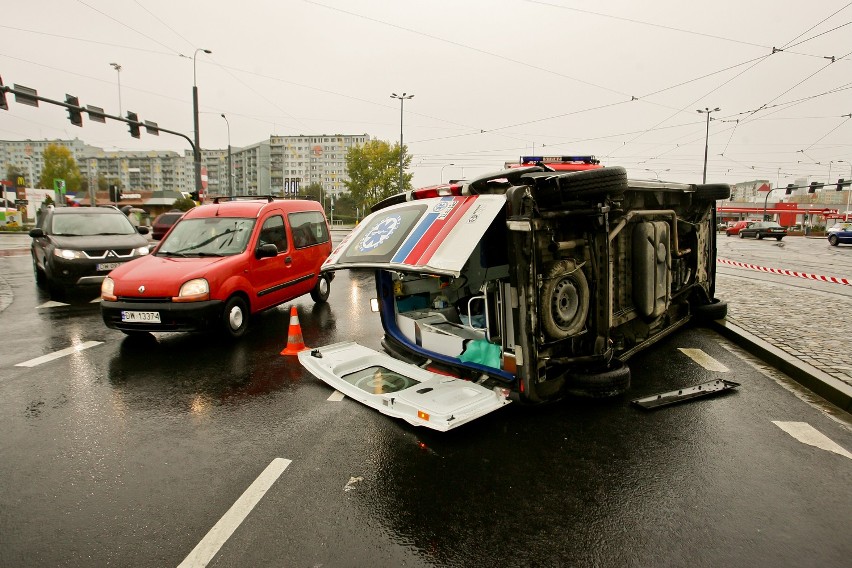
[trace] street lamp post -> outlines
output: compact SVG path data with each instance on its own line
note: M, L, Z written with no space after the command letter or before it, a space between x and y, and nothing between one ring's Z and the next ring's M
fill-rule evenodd
M119 111L118 116L122 116L121 92L120 73L122 68L120 64L114 62L109 64L114 68L117 73L118 83L118 91Z
M445 165L441 167L441 171L440 178L441 183L443 183L443 170L448 166L453 166L456 164L452 163L448 163L450 164L445 164Z
M703 174L703 179L702 183L706 183L707 166L708 156L709 134L709 123L711 119L710 114L721 110L719 107L712 109L705 107L705 110L697 109L698 113L707 114L706 126L705 149L704 161Z
M196 57L199 51L209 54L213 51L202 48L197 48L193 55L193 103L194 125L194 139L195 149L194 162L195 184L196 191L199 192L199 199L201 199L202 186L201 179L201 156L199 126L198 93L197 85L196 64Z
M221 116L226 122L227 127L228 145L228 183L229 197L233 198L234 196L233 186L232 163L232 157L230 137L230 127L229 122L225 114L222 112Z
M414 97L414 94L409 95L404 92L400 95L392 93L389 98L400 99L400 154L399 177L399 191L403 192L403 117L403 112L404 100L410 99Z

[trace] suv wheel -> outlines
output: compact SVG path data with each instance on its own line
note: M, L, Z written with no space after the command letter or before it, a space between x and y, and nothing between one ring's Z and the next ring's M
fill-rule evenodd
M34 257L32 261L35 280L37 287L43 289L47 288L47 281L45 273L39 268Z
M233 338L239 338L246 334L248 327L249 312L245 300L238 296L233 296L226 302L223 314L223 328L227 335Z
M554 339L562 339L576 334L583 329L587 317L589 305L589 286L582 269L572 260L561 260L550 264L543 273L544 283L541 292L541 299L542 325L547 335Z
M630 371L628 366L619 359L614 359L605 367L591 371L572 371L566 385L566 392L571 395L588 398L606 398L621 395L629 389L630 383Z
M320 275L314 288L311 290L310 295L314 302L319 303L323 303L327 301L330 293L330 281L326 275Z

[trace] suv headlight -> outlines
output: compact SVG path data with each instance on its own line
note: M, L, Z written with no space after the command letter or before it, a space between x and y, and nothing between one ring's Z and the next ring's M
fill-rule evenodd
M55 248L53 252L54 256L69 260L84 258L84 254L80 251L68 249Z
M172 302L184 302L205 301L209 299L209 284L207 280L203 278L197 278L185 282L180 288L178 296L172 298Z

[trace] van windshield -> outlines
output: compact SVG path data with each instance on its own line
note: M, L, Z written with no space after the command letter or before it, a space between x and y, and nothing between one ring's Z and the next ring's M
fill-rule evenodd
M214 217L198 219L183 219L178 223L162 242L157 251L156 256L227 256L239 254L245 251L256 220L252 218Z

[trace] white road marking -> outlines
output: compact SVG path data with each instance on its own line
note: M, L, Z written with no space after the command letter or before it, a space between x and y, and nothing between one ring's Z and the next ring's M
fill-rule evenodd
M326 399L329 401L335 401L333 402L341 401L345 398L344 394L336 390Z
M205 567L265 494L290 464L291 460L276 457L237 500L225 514L181 563L177 568L196 568Z
M679 348L680 351L697 363L706 369L711 371L726 372L730 371L727 367L700 349L683 348Z
M37 306L37 309L46 308L50 308L64 306L68 306L69 304L61 302L51 300L41 305Z
M852 454L807 423L803 422L791 422L773 421L774 424L802 443L809 445L852 459Z
M67 348L39 357L17 364L14 366L25 367L33 367L86 349L102 344L104 342L96 341L88 341L83 343Z

